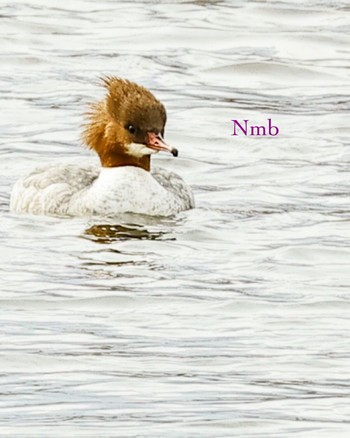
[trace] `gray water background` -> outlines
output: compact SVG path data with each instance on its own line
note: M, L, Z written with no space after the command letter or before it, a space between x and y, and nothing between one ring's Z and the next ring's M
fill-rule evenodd
M349 1L157 1L28 0L13 2L2 0L0 12L0 140L1 146L0 175L1 240L0 265L0 436L7 437L350 437L350 222L349 90L350 12ZM168 219L124 215L113 220L19 216L9 213L9 195L14 181L40 164L95 160L80 142L80 126L87 103L104 95L97 78L104 74L115 74L148 86L168 108L167 141L181 150L179 158L158 155L155 162L181 174L194 189L197 208ZM281 129L277 137L232 137L232 119L248 119L259 125L269 118Z

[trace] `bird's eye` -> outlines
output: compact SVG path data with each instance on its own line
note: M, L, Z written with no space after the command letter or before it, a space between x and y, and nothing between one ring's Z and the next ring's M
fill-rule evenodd
M136 127L135 129L134 125L130 124L127 126L128 131L133 134L136 132Z

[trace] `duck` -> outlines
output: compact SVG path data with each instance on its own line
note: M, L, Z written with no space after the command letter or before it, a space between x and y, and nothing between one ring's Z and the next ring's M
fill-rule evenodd
M191 189L179 175L165 169L151 166L151 157L161 151L169 153L174 157L178 156L178 150L165 142L164 137L165 126L167 117L165 107L148 89L129 80L114 76L104 76L101 81L107 92L104 99L90 104L82 136L84 143L99 156L100 165L96 165L82 162L78 164L62 163L37 167L28 175L18 180L13 187L10 200L10 210L15 213L54 216L99 216L112 217L121 213L133 213L154 216L171 216L194 207L194 197Z

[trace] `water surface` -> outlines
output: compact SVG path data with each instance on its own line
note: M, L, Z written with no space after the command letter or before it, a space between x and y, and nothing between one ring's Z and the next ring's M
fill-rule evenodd
M350 430L349 336L350 238L349 70L350 26L348 2L305 1L150 1L28 0L13 2L3 1L0 22L1 175L0 330L1 351L0 366L0 435L18 437L281 437L348 437ZM104 95L97 78L103 74L114 74L134 80L150 88L168 109L167 141L180 149L179 159L159 155L156 163L181 174L194 189L197 208L167 219L125 215L114 220L20 216L9 213L9 194L15 180L42 163L77 162L95 160L81 145L80 126L87 103ZM232 119L248 119L260 125L270 118L281 129L277 137L232 137Z

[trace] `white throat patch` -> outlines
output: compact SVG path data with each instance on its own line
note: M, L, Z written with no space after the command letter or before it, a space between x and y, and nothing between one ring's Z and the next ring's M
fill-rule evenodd
M138 158L140 158L146 155L149 155L157 153L158 151L147 147L146 145L137 143L131 143L126 146L126 151L129 155L134 156Z

